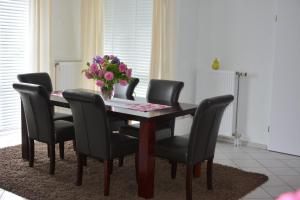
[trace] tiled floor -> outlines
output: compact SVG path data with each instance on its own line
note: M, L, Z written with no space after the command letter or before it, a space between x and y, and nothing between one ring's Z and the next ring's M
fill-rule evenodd
M268 175L269 180L259 188L245 196L242 200L268 200L275 199L281 193L289 191L293 191L300 188L300 157L293 156L272 152L265 150L256 148L246 147L234 148L232 144L222 143L218 142L214 162L239 168L243 170L261 173ZM20 143L20 134L11 134L0 135L0 148ZM13 196L13 194L0 188L0 200L20 200L24 198Z
M244 197L243 200L263 200L276 199L280 193L289 191L293 191L300 188L300 157L293 156L269 151L261 149L256 148L246 147L235 148L230 144L222 143L218 143L215 158L215 162L239 168L243 170L248 171L256 172L265 174L270 178L267 182L260 187L255 190Z

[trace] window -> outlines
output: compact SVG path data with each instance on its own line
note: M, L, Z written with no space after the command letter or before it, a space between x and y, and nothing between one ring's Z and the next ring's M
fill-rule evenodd
M29 0L1 0L0 3L0 133L6 131L20 128L20 98L17 92L12 87L12 83L17 81L16 78L18 74L23 72L26 66L25 51L26 36L28 31L29 9Z
M152 0L104 0L104 53L109 55L112 54L117 56L131 68L133 69L133 76L139 78L140 82L135 90L136 96L145 96L149 80L149 73L151 53L152 33Z

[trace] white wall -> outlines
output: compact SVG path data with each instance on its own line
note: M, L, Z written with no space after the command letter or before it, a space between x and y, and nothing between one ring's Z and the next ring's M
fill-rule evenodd
M199 0L187 0L183 1L181 0L177 0L177 30L176 35L177 39L176 58L176 80L184 81L185 86L184 87L180 97L182 101L192 103L194 103L195 95L194 91L195 89L195 85L194 81L195 79L195 75L194 71L197 64L197 51L198 29L197 25L198 23Z
M54 60L81 60L81 49L80 44L81 46L80 38L81 40L80 29L81 24L80 9L80 0L52 0L51 31L52 52L52 56Z
M71 67L79 71L78 77L80 74L79 68L78 66L82 64L79 62L72 62L75 61L81 61L81 19L80 10L81 0L52 0L51 3L51 48L53 68L51 71L52 75L52 79L53 85L55 89L60 89L62 82L65 84L68 82L68 79L61 79L57 74L60 68L55 68L55 64L59 61L71 61L68 63L61 63L60 67L64 64L69 67L71 62L72 63Z
M177 55L176 78L185 82L185 86L181 96L181 101L193 103L200 103L195 99L196 83L196 72L202 68L210 68L214 56L220 59L222 69L248 72L248 78L241 82L241 100L238 131L242 133L244 139L250 142L261 144L267 144L268 135L267 131L269 124L270 103L274 53L275 0L228 0L224 1L214 0L194 0L182 1L178 0L178 27L177 36L178 40ZM176 130L177 135L186 131L190 124L185 121L181 122L177 119Z
M196 76L195 72L197 63L197 46L198 36L199 4L200 0L177 0L177 30L175 34L177 38L176 57L176 80L184 81L184 87L181 93L180 97L180 101L188 103L194 103L196 86L195 85ZM192 120L191 116L187 116L183 118L179 118L176 120L175 131L175 135L181 135L189 133Z
M267 130L269 123L270 101L271 82L273 69L274 43L274 29L275 21L274 0L229 0L225 1L213 0L201 0L206 8L205 15L200 15L199 26L199 38L198 49L199 57L198 61L199 65L197 68L209 68L214 57L218 57L221 61L222 69L235 70L248 72L248 77L242 84L242 95L241 116L238 129L248 141L261 144L267 144Z

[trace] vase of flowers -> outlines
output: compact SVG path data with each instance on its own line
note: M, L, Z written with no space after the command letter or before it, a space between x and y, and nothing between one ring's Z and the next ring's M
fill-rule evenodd
M87 69L84 69L83 72L85 75L87 79L91 79L95 80L96 85L100 88L101 94L101 95L105 101L106 100L110 99L113 95L114 86L117 82L121 85L126 86L131 79L132 69L127 67L127 65L119 60L116 56L112 55L108 56L109 55L102 56L104 57L98 56L94 57L92 63L88 62L87 65Z

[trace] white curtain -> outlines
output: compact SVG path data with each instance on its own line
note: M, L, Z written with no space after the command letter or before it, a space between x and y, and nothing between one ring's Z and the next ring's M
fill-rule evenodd
M104 8L103 0L82 0L81 3L81 34L82 38L81 42L82 48L82 61L83 59L82 68L86 68L86 63L91 62L93 57L97 55L103 55L103 6ZM81 87L89 89L95 89L95 85L93 81L86 79L83 74L81 77Z
M151 65L150 70L150 78L163 79L173 79L175 74L175 60L176 38L176 0L154 0L153 10L152 41Z
M28 53L29 63L29 71L34 72L48 72L54 80L54 71L53 60L51 56L51 44L50 40L51 36L51 0L31 0L30 5L30 18L29 43L28 47L29 47Z

